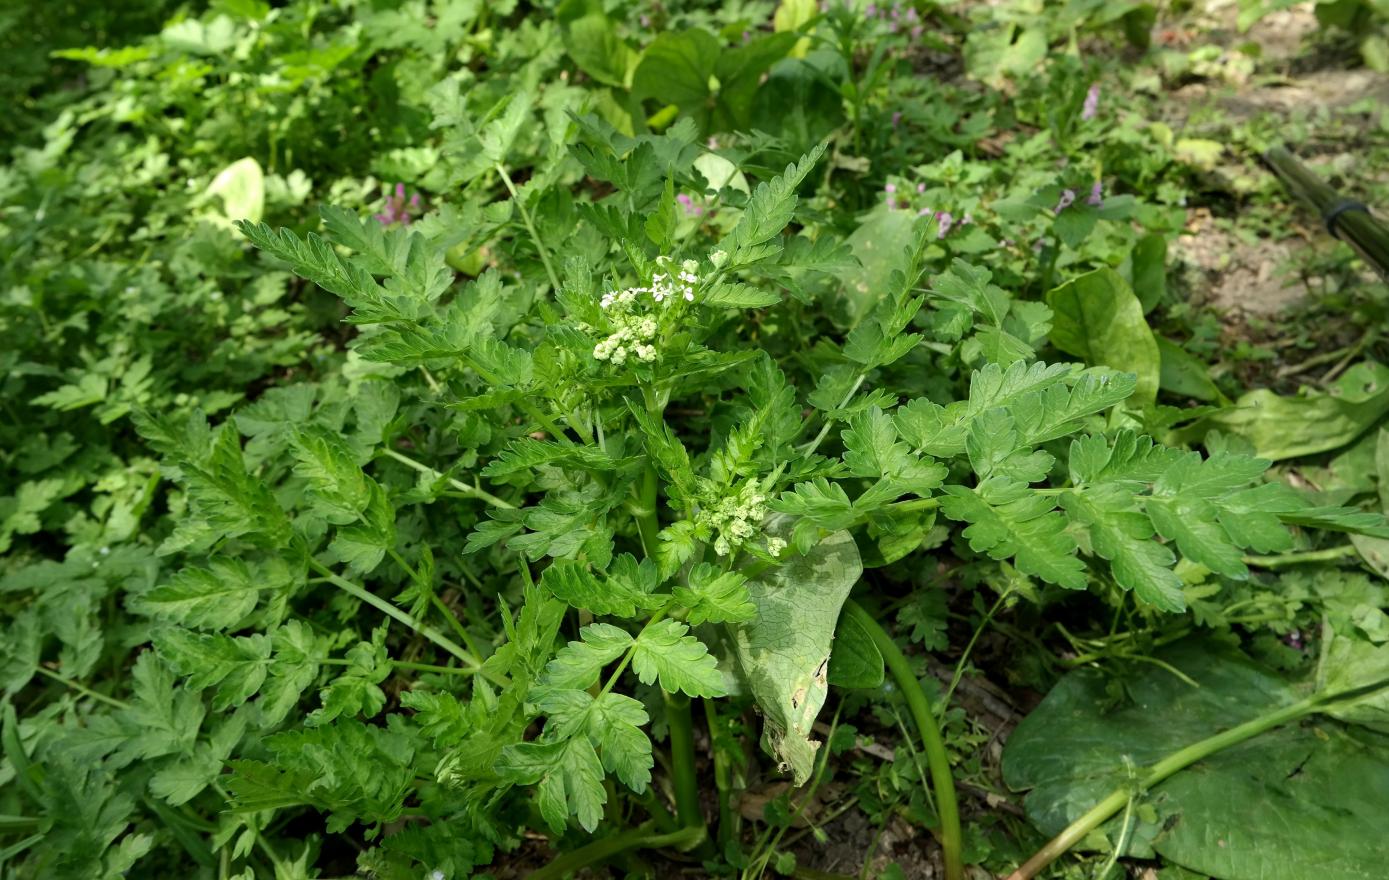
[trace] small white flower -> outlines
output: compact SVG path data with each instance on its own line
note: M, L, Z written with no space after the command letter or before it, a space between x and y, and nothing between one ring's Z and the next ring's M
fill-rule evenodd
M783 539L773 537L768 539L767 544L767 550L771 556L779 556L785 549L787 545Z

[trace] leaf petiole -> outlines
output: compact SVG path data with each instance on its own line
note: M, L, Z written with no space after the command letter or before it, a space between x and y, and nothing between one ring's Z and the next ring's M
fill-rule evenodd
M943 853L946 880L964 880L963 840L953 776L941 732L927 697L901 650L874 617L853 599L848 599L843 610L868 633L879 650L903 697L923 741L941 822L940 841Z

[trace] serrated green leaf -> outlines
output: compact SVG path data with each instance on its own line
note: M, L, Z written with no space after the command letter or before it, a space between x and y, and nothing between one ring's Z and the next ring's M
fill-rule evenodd
M716 697L726 695L726 690L716 660L698 639L688 634L688 626L677 621L665 619L645 628L636 640L632 660L632 667L643 684L651 684L658 681L662 689L669 693L683 693L692 697Z
M876 406L850 418L849 428L841 434L845 446L844 461L854 476L890 480L900 491L924 495L941 484L947 474L946 467L934 462L923 462L914 455L907 444L899 441L892 419Z
M505 780L523 784L538 784L537 799L540 812L552 830L560 834L567 826L571 815L577 818L580 827L589 832L594 831L602 818L602 808L607 796L602 784L604 775L601 763L588 737L575 737L556 743L523 743L504 748L496 769Z
M994 477L983 482L977 490L959 486L945 486L944 491L949 497L942 499L941 512L951 519L971 523L962 533L975 551L987 553L993 559L1013 558L1021 571L1070 589L1084 589L1088 583L1084 565L1076 555L1076 542L1065 530L1065 520L1056 510L1052 497L1037 494L1025 484L1002 477Z
M583 564L572 560L556 560L542 573L541 586L572 607L588 610L595 614L633 618L641 611L651 611L663 604L664 598L655 596L641 587L648 585L654 586L655 567L649 560L643 563L650 568L650 578L640 580L620 576L599 578ZM629 555L624 556L635 569L635 560Z
M770 251L766 246L785 229L792 219L797 201L796 190L824 154L827 145L821 142L797 163L788 166L783 173L772 180L758 185L734 228L720 241L717 249L725 252L728 256L729 265L735 267L771 256L779 247Z
M1115 486L1105 486L1097 489L1063 495L1061 501L1071 519L1088 528L1093 549L1102 558L1110 562L1116 582L1123 588L1131 591L1143 602L1157 609L1170 612L1181 612L1186 606L1181 580L1172 569L1175 557L1171 550L1154 539L1152 524L1137 508L1130 494Z
M700 563L689 571L687 586L677 586L673 592L674 600L688 609L687 619L691 625L697 626L704 623L743 622L752 619L756 614L756 608L750 601L745 577L737 572L721 571L709 563Z
M183 569L167 582L133 598L131 604L139 613L197 629L228 629L233 627L256 607L261 591L266 585L243 560L232 558L216 558L206 568L192 567Z
M570 642L555 655L545 668L544 685L556 688L584 689L595 683L604 666L620 657L633 643L632 635L611 624L595 623L580 629L580 640Z

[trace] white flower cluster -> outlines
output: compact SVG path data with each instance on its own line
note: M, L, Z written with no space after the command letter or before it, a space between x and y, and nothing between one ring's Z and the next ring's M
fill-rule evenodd
M713 548L719 556L726 556L756 534L766 514L766 498L761 491L759 481L755 480L746 481L736 494L726 496L714 504L701 510L697 515L696 524L718 532ZM774 555L784 548L784 542L781 547L771 551ZM770 550L773 541L778 539L772 539L768 542Z
M699 278L695 270L699 267L695 260L684 260L677 272L672 270L654 274L650 287L635 287L604 293L599 306L606 312L614 331L595 345L593 353L595 359L621 365L631 356L648 363L657 360L658 352L654 343L658 328L658 319L645 312L644 295L650 295L653 304L662 305L680 299L693 303ZM672 261L665 256L657 258L657 265L664 267Z
M656 359L657 351L652 343L657 331L657 322L653 317L630 314L613 316L612 321L616 330L595 346L593 353L595 359L621 365L626 361L629 355L633 355L643 362L651 362Z

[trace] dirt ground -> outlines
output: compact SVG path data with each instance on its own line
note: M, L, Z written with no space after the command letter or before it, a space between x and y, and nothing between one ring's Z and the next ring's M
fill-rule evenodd
M1369 70L1328 69L1326 63L1345 64L1308 45L1318 28L1311 2L1270 14L1243 34L1237 28L1238 5L1232 0L1215 0L1201 5L1191 20L1201 29L1189 28L1177 38L1197 44L1213 43L1224 48L1224 56L1207 68L1221 75L1189 83L1170 93L1178 119L1197 108L1215 104L1229 127L1267 113L1287 115L1323 108L1334 111L1365 102L1389 108L1389 75ZM1302 214L1294 222L1299 234L1288 238L1246 240L1219 226L1205 209L1191 209L1186 230L1173 248L1174 268L1201 302L1225 314L1231 322L1276 316L1315 292L1315 280L1298 273L1310 250L1334 247L1330 238L1306 209L1291 207ZM1243 59L1259 58L1259 75Z

